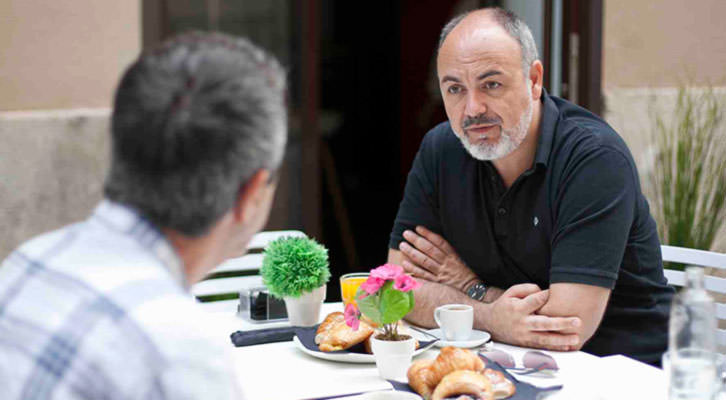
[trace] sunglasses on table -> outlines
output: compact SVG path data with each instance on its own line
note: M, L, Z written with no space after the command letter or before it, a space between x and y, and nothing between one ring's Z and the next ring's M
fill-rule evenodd
M509 371L514 372L520 375L527 375L539 373L552 375L560 369L553 357L540 351L532 350L526 352L523 356L521 363L522 367L517 367L514 357L505 351L494 349L493 350L481 351L479 354L485 357L489 360L493 361Z

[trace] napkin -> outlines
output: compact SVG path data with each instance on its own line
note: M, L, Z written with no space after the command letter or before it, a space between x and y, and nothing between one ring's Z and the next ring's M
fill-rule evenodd
M278 342L291 341L295 334L296 327L282 327L280 328L271 328L258 330L244 331L237 331L231 334L232 343L237 347L239 347Z
M558 385L544 388L536 387L528 383L524 382L518 380L497 363L488 359L481 355L480 356L489 368L502 372L507 379L514 383L516 390L515 394L506 400L536 400L541 393L546 392L560 390L563 385ZM405 382L389 380L395 390L415 393L415 391Z

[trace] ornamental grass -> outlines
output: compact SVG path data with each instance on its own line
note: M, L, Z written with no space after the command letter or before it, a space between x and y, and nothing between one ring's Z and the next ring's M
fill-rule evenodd
M663 244L699 249L709 250L713 248L726 219L726 127L724 121L724 102L712 88L700 89L681 87L678 92L676 103L672 115L665 116L651 111L654 127L651 133L654 154L648 169L644 186L652 208L652 213L658 225L658 233Z

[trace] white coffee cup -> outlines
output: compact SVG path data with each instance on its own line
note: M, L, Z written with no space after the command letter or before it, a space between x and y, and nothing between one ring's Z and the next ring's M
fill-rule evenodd
M450 341L461 341L468 340L471 336L473 324L473 307L465 304L448 304L436 308L434 311L434 319L441 329L445 340Z

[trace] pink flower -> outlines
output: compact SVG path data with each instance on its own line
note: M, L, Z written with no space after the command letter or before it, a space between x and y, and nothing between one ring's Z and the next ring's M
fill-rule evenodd
M374 276L371 274L365 282L361 284L360 288L366 293L360 297L364 298L377 292L385 283L385 279L378 277Z
M387 263L376 268L371 271L370 276L382 279L384 281L389 280L393 280L400 275L404 274L404 270L402 266Z
M351 327L354 331L358 331L360 321L359 320L360 312L354 304L350 303L346 305L344 313L344 318L347 325Z
M411 276L404 274L395 277L393 288L402 292L406 292L417 289L423 285L411 277Z

